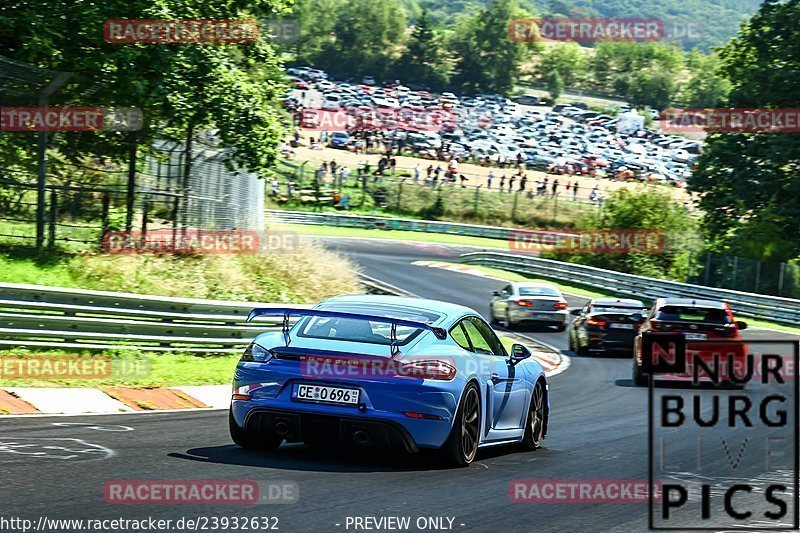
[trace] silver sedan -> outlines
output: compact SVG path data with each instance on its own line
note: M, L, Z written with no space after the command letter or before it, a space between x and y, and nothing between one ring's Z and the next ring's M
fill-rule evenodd
M509 328L522 323L538 324L556 327L558 331L564 331L568 322L569 314L567 301L558 288L551 284L531 282L515 282L507 285L499 291L494 291L490 304L491 319L505 327Z

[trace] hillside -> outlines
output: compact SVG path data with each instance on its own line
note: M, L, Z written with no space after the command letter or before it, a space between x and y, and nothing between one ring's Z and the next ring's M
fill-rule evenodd
M760 4L760 0L519 0L518 4L529 12L546 16L637 18L657 18L663 20L666 28L674 28L675 43L687 50L696 47L705 51L711 47L723 44L735 35L742 20L755 12ZM451 23L459 13L469 10L471 6L487 4L490 0L404 0L412 17L423 8L427 9L434 20L444 23Z

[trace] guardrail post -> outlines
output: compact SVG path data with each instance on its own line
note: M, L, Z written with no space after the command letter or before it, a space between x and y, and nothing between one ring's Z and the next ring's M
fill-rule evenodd
M474 212L474 216L476 216L476 218L478 214L479 198L480 188L476 187L475 193L473 210Z
M778 285L778 296L783 296L784 281L786 266L786 262L781 262L780 267Z

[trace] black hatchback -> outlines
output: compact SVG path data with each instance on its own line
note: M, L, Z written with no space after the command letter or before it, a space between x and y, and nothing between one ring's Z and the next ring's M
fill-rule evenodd
M591 353L608 352L631 353L633 349L633 341L642 324L643 316L647 313L647 309L643 302L632 299L596 298L591 300L582 309L575 309L570 312L573 316L568 334L569 340L569 349L580 355L587 355Z

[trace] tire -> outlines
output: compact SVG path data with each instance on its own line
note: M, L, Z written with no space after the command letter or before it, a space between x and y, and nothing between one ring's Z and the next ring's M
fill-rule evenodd
M278 449L283 440L273 435L264 435L250 431L240 427L236 422L231 411L229 409L229 429L232 440L238 446L249 450L272 451Z
M547 418L545 401L546 395L544 386L540 380L536 382L532 396L526 421L525 432L520 446L526 451L532 451L540 448L544 439L546 423Z
M575 350L575 344L573 338L572 332L571 331L568 335L568 350L574 352Z
M480 431L481 415L481 402L477 387L473 382L466 387L457 411L451 433L441 451L445 462L450 466L461 467L469 466L476 456Z
M643 373L641 368L636 362L635 357L633 360L632 373L632 377L633 381L636 386L643 386L647 385L647 378Z
M588 347L584 345L580 345L579 342L577 343L575 353L580 356L588 356L589 352Z
M502 320L501 324L504 328L509 330L513 329L513 325L509 317L508 312L507 310L506 310L503 321Z

